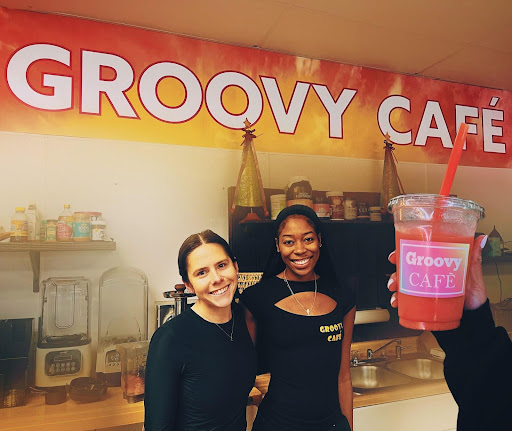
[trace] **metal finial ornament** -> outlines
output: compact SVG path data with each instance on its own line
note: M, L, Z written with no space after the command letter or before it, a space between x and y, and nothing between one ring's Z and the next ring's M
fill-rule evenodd
M246 119L244 122L245 127L243 128L244 134L243 136L244 140L241 145L243 145L242 160L234 195L233 203L230 211L233 214L237 205L251 208L250 212L242 222L250 220L259 220L258 215L251 210L255 207L263 207L265 216L268 217L269 213L267 208L262 181L253 140L256 138L255 129L250 129L252 124Z
M382 182L380 201L381 211L385 212L390 199L401 194L405 194L404 189L399 177L396 165L398 162L394 153L395 149L390 141L390 137L388 133L386 133L384 141L385 145L385 151Z

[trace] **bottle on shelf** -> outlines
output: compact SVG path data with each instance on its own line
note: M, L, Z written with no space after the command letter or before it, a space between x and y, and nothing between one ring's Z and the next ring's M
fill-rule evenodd
M64 204L64 209L58 218L57 227L57 241L72 241L73 239L74 217L69 204Z
M14 213L11 218L11 225L10 242L26 242L28 238L28 221L27 216L25 212L25 207L16 207Z
M40 241L40 222L36 204L30 204L26 212L28 223L28 241Z

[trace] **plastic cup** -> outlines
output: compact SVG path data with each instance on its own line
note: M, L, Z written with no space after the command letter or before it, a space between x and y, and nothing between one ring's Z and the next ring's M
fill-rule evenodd
M393 214L394 220L396 245L398 294L398 312L400 325L412 329L436 331L453 329L459 326L462 315L469 260L477 223L484 215L484 208L472 201L457 198L431 194L410 194L398 196L389 201L388 210Z

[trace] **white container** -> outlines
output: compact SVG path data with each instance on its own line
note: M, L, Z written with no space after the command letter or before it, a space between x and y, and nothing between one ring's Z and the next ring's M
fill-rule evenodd
M96 241L104 241L105 239L106 222L102 220L94 220L96 221L91 221L91 240Z
M26 212L28 225L28 241L40 241L40 222L38 212L35 204L30 204Z
M271 208L271 220L275 220L282 209L286 208L286 195L284 194L276 194L270 196Z
M343 203L344 207L344 216L345 220L355 220L357 217L357 207L356 202L354 199L350 198L345 198Z

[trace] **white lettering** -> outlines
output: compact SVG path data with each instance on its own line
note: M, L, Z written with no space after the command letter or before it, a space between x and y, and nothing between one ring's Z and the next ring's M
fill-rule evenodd
M408 252L406 255L406 262L409 264L416 265L416 253L414 252Z
M503 137L503 128L500 126L494 126L493 121L504 121L504 112L500 110L486 109L482 109L483 142L484 152L499 153L503 154L506 153L506 143L494 142L493 137L496 136Z
M445 266L448 268L454 267L454 271L458 270L462 262L462 258L450 258L446 257L444 258L438 257L434 258L430 256L425 256L419 255L415 252L408 251L405 256L406 263L416 266L422 266L424 265L428 267L435 265L436 267L440 267Z
M425 274L423 280L421 282L420 286L423 287L432 287L429 280L428 275L429 274Z
M441 138L442 144L444 148L453 148L452 142L439 102L435 101L428 101L425 108L418 131L414 145L417 146L425 146L428 137L436 137ZM436 122L436 127L431 127L432 120Z
M6 73L8 85L15 96L23 102L35 108L54 111L70 109L72 106L72 78L67 76L52 75L43 73L42 77L42 82L43 86L54 89L52 95L39 93L32 88L27 80L27 72L29 67L35 62L39 60L53 60L70 67L71 54L69 50L54 45L46 44L33 44L20 49L11 58L8 64Z
M260 77L263 86L273 115L280 133L294 134L309 91L310 83L297 82L295 87L289 104L288 109L285 108L281 93L275 78L264 77Z
M468 134L477 135L477 125L472 123L467 123L467 118L478 118L478 108L476 107L461 105L455 105L456 119L456 130L459 130L460 124L464 123L468 124ZM466 149L466 143L467 139L466 138L463 148Z
M244 74L237 72L222 72L211 79L207 85L205 99L208 110L214 119L224 126L233 129L240 129L244 127L244 120L247 118L253 125L260 118L263 108L263 99L260 90L253 80ZM223 104L222 97L223 90L231 86L239 87L244 93L247 98L247 105L245 110L241 113L237 115L227 111Z
M443 287L438 285L442 282L443 282L446 277L445 275L439 274L435 274L434 277L434 287L436 288Z
M444 262L442 258L440 257L436 257L433 262L436 267L442 267L444 264Z
M419 273L411 273L409 277L409 283L413 286L417 287L419 284ZM414 281L413 280L413 276L415 276L417 280L416 282Z
M147 111L160 120L172 123L179 123L188 121L198 113L202 104L202 88L200 83L196 76L187 68L179 64L170 62L162 62L150 66L142 75L139 82L139 92L141 101ZM179 106L171 107L164 104L160 99L158 95L158 83L165 78L174 78L180 81L185 89L185 99Z
M329 90L325 85L313 84L313 87L329 116L329 138L343 138L343 122L342 118L348 106L357 92L357 90L347 89L343 89L337 100L335 102Z
M139 118L125 94L125 92L133 85L134 79L134 73L130 64L124 59L115 55L84 50L82 53L82 91L81 110L83 113L96 114L101 114L100 97L103 92L119 117ZM101 68L104 67L114 69L116 75L114 79L110 80L105 80L101 79Z
M391 124L391 114L394 109L400 108L410 112L411 107L409 99L403 96L397 95L386 97L379 107L378 112L378 122L380 130L384 134L389 134L391 141L396 144L410 144L412 141L412 134L411 130L404 132L397 131Z

